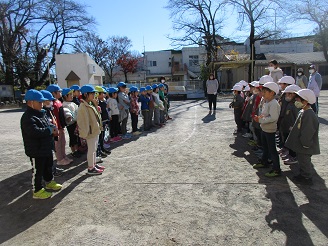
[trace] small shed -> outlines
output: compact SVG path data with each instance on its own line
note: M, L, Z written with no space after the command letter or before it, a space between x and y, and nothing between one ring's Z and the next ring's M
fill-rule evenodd
M86 84L99 85L103 85L103 78L105 74L102 68L96 64L94 60L86 53L77 53L75 54L62 54L56 55L56 72L58 84L60 87L65 88L69 87L75 84L82 86Z

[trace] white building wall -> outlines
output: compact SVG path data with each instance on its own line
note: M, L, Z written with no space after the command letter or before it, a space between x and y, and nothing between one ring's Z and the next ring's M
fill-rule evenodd
M204 46L200 46L198 47L186 47L182 48L182 60L183 64L186 64L189 70L193 72L198 73L200 72L200 65L205 63L206 55L206 54ZM198 56L198 66L194 65L190 66L190 56Z
M78 76L80 77L80 86L88 84L98 85L100 80L100 84L104 84L103 83L102 79L104 75L104 71L85 53L79 53L75 54L62 54L56 55L56 72L58 84L61 88L67 88L67 82L65 79L72 70Z
M169 67L169 62L171 62L171 51L154 51L150 52L145 52L145 69L149 71L150 74L167 74L171 73L171 67ZM156 66L149 66L149 62L152 61L156 61Z

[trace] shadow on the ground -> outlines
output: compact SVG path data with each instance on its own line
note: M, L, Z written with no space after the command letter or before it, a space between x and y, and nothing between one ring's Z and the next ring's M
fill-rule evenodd
M0 111L0 113L10 113L25 112L26 110L27 109L17 108L13 108L11 109L4 109Z
M208 123L215 120L216 118L216 114L214 113L210 114L209 114L202 118L203 123Z
M321 117L318 117L320 125L321 124L328 125L328 120L325 119Z
M263 175L270 169L260 169L255 172L259 178L259 183L266 185L267 196L271 201L272 207L265 219L272 231L281 231L285 233L286 237L286 245L294 246L295 245L314 245L308 231L303 224L303 219L304 214L328 239L328 190L323 179L316 173L313 178L314 182L313 186L295 184L305 195L309 202L305 204L299 205L296 203L295 198L291 190L287 178L292 181L292 177L297 174L296 167L298 166L289 166L292 170L283 172L282 177L272 178L268 178ZM243 158L248 161L251 165L256 163L257 158L253 153L252 155L251 147L246 144L248 140L239 135L235 137L235 142L229 146L233 149L232 154L238 157Z
M0 189L2 192L0 210L0 244L4 243L19 234L25 231L38 222L44 219L53 212L57 204L58 204L78 185L90 176L86 174L76 179L67 186L63 185L63 189L51 198L46 200L34 200L32 197L31 183L32 171L29 170L13 176L0 182ZM68 180L80 173L82 170L86 170L86 166L84 162L71 167L71 168L66 171L64 175L55 179L58 183L62 183L66 180ZM49 228L51 228L51 221L48 222Z

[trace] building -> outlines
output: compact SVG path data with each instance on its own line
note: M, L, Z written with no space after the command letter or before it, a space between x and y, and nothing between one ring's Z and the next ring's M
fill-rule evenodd
M61 88L66 88L71 86L75 84L82 86L86 84L99 85L103 85L103 78L105 74L101 67L100 67L85 53L77 53L75 54L57 54L55 58L56 58L56 72L58 84Z

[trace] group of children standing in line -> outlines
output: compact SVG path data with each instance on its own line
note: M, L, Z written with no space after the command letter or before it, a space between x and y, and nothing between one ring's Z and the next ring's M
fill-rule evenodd
M139 91L137 87L131 87L128 93L126 84L122 81L115 87L108 88L101 86L84 85L80 89L78 85L62 89L56 84L49 85L46 90L38 91L33 89L26 91L25 98L27 109L21 119L21 128L26 156L30 157L33 173L32 182L34 199L46 199L52 196L52 191L59 191L63 187L54 181L54 176L60 176L64 170L57 166L66 166L74 160L69 158L65 150L66 145L65 132L66 127L69 135L69 145L72 151L71 156L79 158L87 150L87 158L88 166L87 175L100 175L106 168L98 163L103 163L103 158L110 154L109 143L132 138L130 137L142 134L138 128L138 118L140 111L143 117L143 130L148 131L153 127L158 128L163 127L168 119L172 119L168 116L169 102L167 98L168 86L161 79L162 84L143 87ZM127 132L128 114L131 114L132 134ZM56 165L53 161L53 149L57 158ZM108 128L110 137L104 133ZM141 110L138 107L141 102ZM44 180L45 186L41 185Z
M312 155L320 154L319 142L318 138L319 124L317 115L310 106L316 103L316 95L311 89L303 89L295 84L295 79L290 76L281 76L277 82L269 75L263 75L260 80L249 83L241 81L234 85L233 90L234 97L230 107L234 109L234 116L237 127L234 134L239 136L246 127L246 133L241 136L253 139L248 144L253 146L254 153L259 157L259 163L252 165L255 169L271 167L271 171L264 174L268 177L276 177L281 176L280 157L286 165L298 165L299 169L299 173L293 178L295 182L309 185L313 184L312 177L314 173L314 169L311 160Z

